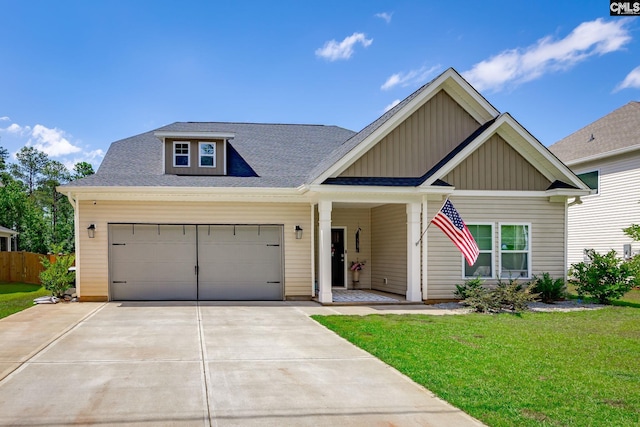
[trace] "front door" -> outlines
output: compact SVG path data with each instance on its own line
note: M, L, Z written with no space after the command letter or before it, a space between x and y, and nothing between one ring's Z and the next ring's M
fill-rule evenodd
M332 264L331 262L332 270L332 286L341 287L345 287L345 258L344 229L338 228L332 228L331 233L331 254Z

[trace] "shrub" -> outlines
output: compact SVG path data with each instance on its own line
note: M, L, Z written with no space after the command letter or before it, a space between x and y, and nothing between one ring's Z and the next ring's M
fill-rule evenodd
M575 285L578 295L582 297L586 295L595 298L601 303L606 304L610 303L614 299L618 299L631 289L633 283L635 271L633 265L618 258L614 249L603 255L599 254L592 249L585 251L590 261L589 263L582 262L571 265L570 272L571 277L570 282Z
M536 295L531 293L529 288L518 283L516 278L506 283L499 281L497 285L494 289L490 289L483 286L481 279L472 279L461 285L456 285L455 295L463 300L463 304L469 307L475 312L488 313L497 313L503 311L512 311L518 313L528 309L528 303L534 300Z
M540 299L544 302L547 303L563 299L566 295L566 287L563 278L553 279L548 272L545 272L540 276L533 275L532 286L531 291L538 294Z
M473 295L477 294L478 291L484 289L482 285L483 284L483 280L479 278L474 278L463 282L465 283L460 285L456 284L456 291L454 291L454 297L464 300Z
M56 260L52 262L46 257L41 257L41 263L45 269L39 276L42 284L44 288L52 292L52 295L59 298L63 297L65 291L70 287L74 277L75 272L69 272L68 269L72 266L75 259L75 254L64 254L58 256ZM61 249L57 247L53 249Z
M528 310L528 303L534 301L538 295L531 292L531 286L526 286L522 284L518 283L517 279L510 279L508 283L499 281L497 287L492 291L495 295L495 298L503 310L509 310L517 313Z

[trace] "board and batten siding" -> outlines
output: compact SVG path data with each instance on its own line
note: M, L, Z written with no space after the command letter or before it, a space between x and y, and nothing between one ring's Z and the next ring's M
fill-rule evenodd
M584 249L593 249L603 254L613 249L622 257L624 244L632 244L632 252L640 252L640 242L635 242L623 233L622 229L628 227L632 224L640 224L640 152L613 157L596 162L585 163L571 168L577 174L599 170L599 194L581 197L582 204L570 206L568 210L568 268L571 264L583 261Z
M95 204L91 201L79 201L80 230L84 231L91 223L96 225L95 238L89 239L86 232L81 232L79 236L79 293L81 299L90 300L107 299L109 286L108 231L108 223L223 224L271 224L284 226L284 289L285 297L311 297L312 291L311 266L311 233L305 232L301 240L295 239L294 227L299 224L304 230L311 230L312 225L309 204L267 204L196 202L146 202L102 201L98 200Z
M499 271L499 223L531 223L531 247L532 253L531 274L538 274L548 271L553 278L565 277L564 235L565 219L565 204L548 202L548 197L467 197L457 196L450 199L466 223L494 223L494 269L497 278ZM427 294L424 299L452 299L456 284L464 283L463 272L462 255L445 234L438 227L430 226L427 233L428 250L427 259ZM429 202L428 207L428 218L433 218L442 205L437 202ZM486 283L496 283L489 279Z
M422 176L470 135L481 125L442 89L430 100L395 128L386 136L340 175L342 177L415 177Z
M461 190L540 191L546 190L552 183L514 149L498 134L494 134L452 171L441 179Z
M407 288L407 234L406 229L407 225L406 204L390 204L371 209L371 236L372 253L371 272L371 289L405 295ZM386 277L387 283L383 283Z
M355 209L336 208L332 209L332 227L346 227L346 233L345 237L347 254L345 258L348 270L347 279L349 289L353 286L353 273L350 269L352 262L359 261L366 261L364 269L360 271L359 283L354 287L358 289L371 289L371 237L372 233L371 222L371 210L367 208L353 208ZM355 234L360 227L360 252L356 252L356 243Z

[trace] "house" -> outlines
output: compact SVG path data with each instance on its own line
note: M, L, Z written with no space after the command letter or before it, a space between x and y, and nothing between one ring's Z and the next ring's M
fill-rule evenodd
M11 242L12 238L18 234L17 232L6 227L0 226L0 251L12 251L12 246Z
M568 223L567 265L583 261L585 249L594 249L600 253L605 253L613 249L621 256L628 257L640 251L640 243L633 241L621 231L633 223L640 224L640 155L640 102L629 103L559 141L549 147L550 151L571 168L593 190L593 194L581 198L581 204L575 204L569 208Z
M332 289L353 286L352 262L366 262L355 287L400 294L410 301L451 299L456 284L478 275L491 281L511 277L526 279L544 270L556 276L565 276L565 226L568 201L590 193L587 186L507 113L501 114L453 69L449 69L357 133L335 126L234 123L205 123L179 122L113 143L96 174L60 187L75 209L78 292L81 300L251 300L316 299L325 304L333 301ZM437 227L425 228L449 197L477 240L482 253L474 266L466 266L459 251Z

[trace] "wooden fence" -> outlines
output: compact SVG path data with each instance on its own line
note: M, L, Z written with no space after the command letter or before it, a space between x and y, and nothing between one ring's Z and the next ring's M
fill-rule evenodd
M19 282L33 284L40 284L39 275L44 269L40 261L43 255L27 252L0 252L0 282ZM53 262L55 255L48 255Z

